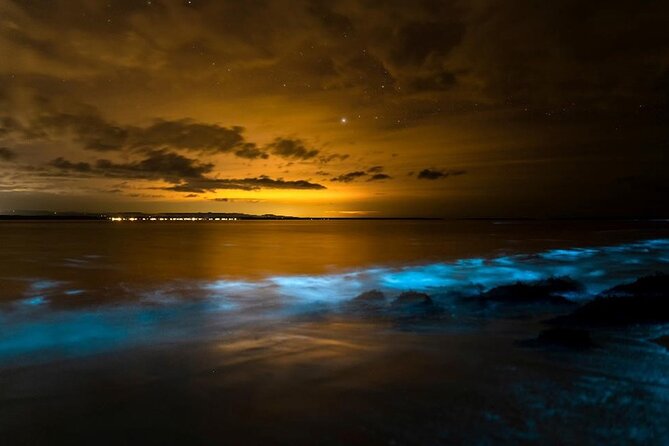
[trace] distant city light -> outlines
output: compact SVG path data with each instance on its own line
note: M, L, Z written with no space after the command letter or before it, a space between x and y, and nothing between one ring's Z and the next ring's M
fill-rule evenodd
M132 222L139 221L235 221L239 219L235 217L159 217L147 216L145 217L109 217L109 220L115 222L128 221Z

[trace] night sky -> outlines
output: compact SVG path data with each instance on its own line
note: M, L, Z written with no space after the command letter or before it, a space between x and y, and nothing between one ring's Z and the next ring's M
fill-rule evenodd
M665 2L471 0L467 1L227 1L211 0L81 1L77 0L23 1L0 0L0 210L223 212L271 213L300 216L589 217L668 217L669 85L669 5Z

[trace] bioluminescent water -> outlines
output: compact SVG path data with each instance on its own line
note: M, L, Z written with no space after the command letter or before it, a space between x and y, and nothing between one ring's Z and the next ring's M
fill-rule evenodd
M582 349L530 344L555 316L566 314L610 288L650 274L669 273L669 228L666 222L359 222L244 222L220 224L2 223L0 266L0 433L18 444L100 441L96 436L114 419L108 442L120 444L151 440L158 444L196 444L218 442L238 444L307 444L316 432L325 444L666 444L669 439L669 351L655 340L669 334L669 324L656 323L589 330L593 347ZM555 278L579 285L561 294L564 304L547 302L481 304L480 297L502 285L539 283ZM426 293L430 307L402 304L399 296L406 292ZM384 297L371 302L361 301L358 296L375 289Z

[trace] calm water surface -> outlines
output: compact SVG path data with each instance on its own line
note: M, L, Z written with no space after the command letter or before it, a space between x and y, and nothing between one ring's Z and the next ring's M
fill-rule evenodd
M465 298L498 285L567 275L584 284L583 292L570 297L578 303L609 287L655 271L669 271L669 224L665 222L535 222L347 221L249 222L197 223L0 222L0 436L3 444L592 444L669 444L669 353L651 339L669 332L663 325L594 333L598 348L586 351L528 348L518 342L537 336L545 319L564 311L553 308L471 310ZM390 301L405 290L429 292L438 311L418 313L387 306L378 310L353 305L353 297L372 289L382 290Z

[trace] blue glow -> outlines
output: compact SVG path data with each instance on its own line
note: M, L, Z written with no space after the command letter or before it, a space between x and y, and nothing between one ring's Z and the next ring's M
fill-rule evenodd
M604 270L598 269L600 270L596 270L586 273L586 276L591 277L601 277L605 276L606 272Z
M353 273L351 274L316 276L277 276L269 279L270 283L277 287L280 295L296 298L307 301L328 301L330 302L342 300L353 297L363 291L363 285L358 274Z
M427 265L429 266L408 268L395 272L389 271L384 274L381 279L381 283L385 288L405 290L409 289L421 291L439 287L447 287L457 285L459 281L451 277L453 273L453 266L442 264Z
M39 281L32 282L30 286L32 290L39 291L41 291L51 289L58 287L61 283L62 282L50 280L37 280Z
M472 258L470 259L461 259L455 262L456 265L470 267L481 267L485 265L486 260L482 258Z
M353 298L362 292L374 289L382 290L389 298L408 290L428 292L438 299L453 292L466 295L508 283L534 281L554 276L568 276L584 284L586 291L575 298L586 299L612 286L635 278L650 271L666 271L669 257L669 240L658 239L613 246L552 250L536 254L506 255L488 259L476 258L398 268L376 267L336 274L315 275L271 276L256 280L223 279L210 282L167 282L160 287L133 290L126 284L119 284L119 292L139 298L137 302L120 306L102 306L96 309L55 310L51 304L61 298L99 292L90 286L46 278L32 280L23 298L0 307L0 358L43 350L55 349L77 354L98 351L135 343L152 343L167 339L187 338L199 327L242 318L249 313L262 318L279 308L283 311L271 313L271 317L281 317L308 304L336 304Z
M596 255L598 251L594 249L555 249L540 255L544 258L549 260L566 261L573 261L579 259Z
M501 257L495 258L491 260L491 263L496 264L508 266L513 265L518 262L511 256L503 256Z
M37 306L46 304L47 302L46 298L43 296L35 296L30 298L24 299L20 301L23 305L32 306Z
M235 280L218 280L211 283L206 284L205 288L209 290L224 294L240 294L255 290L257 288L257 284L252 282L241 281Z

